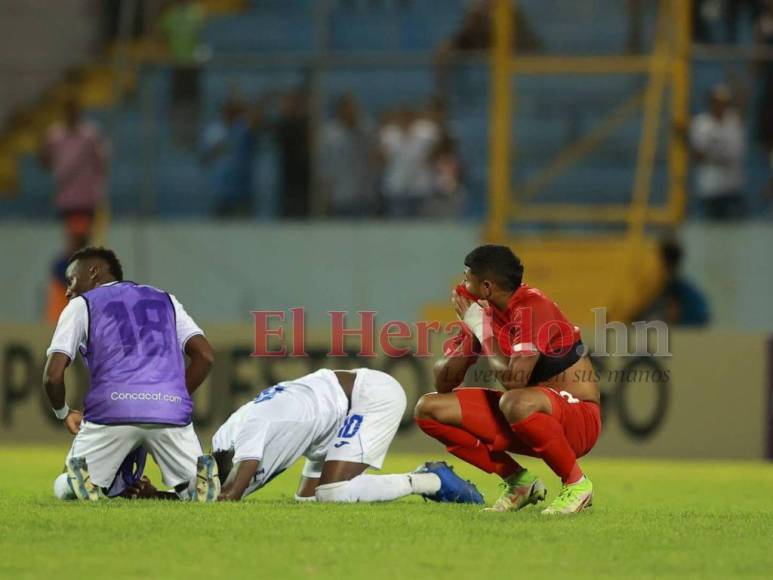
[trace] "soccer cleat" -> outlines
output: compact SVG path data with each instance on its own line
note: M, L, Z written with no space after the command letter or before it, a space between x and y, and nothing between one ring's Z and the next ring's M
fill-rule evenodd
M527 470L524 470L519 473L514 474L501 482L502 493L496 502L490 507L484 509L483 511L490 512L498 512L517 511L529 505L537 503L544 500L547 494L546 488L542 481Z
M467 503L480 504L484 503L483 497L474 484L463 479L453 472L453 468L443 461L438 461L434 462L428 462L416 469L413 473L433 473L440 479L441 487L435 494L423 494L423 497L432 501L448 503Z
M69 485L79 500L92 501L98 501L103 495L101 489L91 481L90 476L85 458L75 457L71 457L66 462L66 470Z
M581 480L574 484L568 485L564 485L561 492L546 509L541 512L545 515L566 515L576 513L592 506L593 492L593 487L591 482L587 477L583 477Z
M197 472L195 485L191 495L192 501L205 502L215 502L220 492L220 483L216 461L211 455L202 455L197 460Z

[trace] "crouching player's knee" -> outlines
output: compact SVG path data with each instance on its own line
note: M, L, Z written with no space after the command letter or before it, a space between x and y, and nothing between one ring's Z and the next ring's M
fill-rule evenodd
M515 389L504 393L500 399L499 404L500 410L510 423L515 423L525 419L534 413L541 412L551 413L550 403L546 400L546 396L537 390L525 389Z
M445 396L437 393L428 393L420 397L414 409L414 416L416 419L433 420L443 422L446 417L448 404Z
M77 499L69 483L67 473L62 473L54 480L53 488L54 496L60 500L73 500Z
M323 503L331 503L354 502L359 501L352 492L351 481L340 481L316 486L315 495L317 501Z

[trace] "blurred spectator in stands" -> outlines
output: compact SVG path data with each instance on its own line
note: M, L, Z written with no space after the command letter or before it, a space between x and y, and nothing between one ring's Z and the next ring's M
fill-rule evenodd
M699 114L692 121L690 129L690 142L696 161L696 180L697 194L700 199L707 217L713 220L722 220L738 218L744 214L744 203L743 190L746 153L744 127L740 112L734 104L730 89L725 85L718 85L711 90L707 111Z
M426 214L435 217L441 217L456 218L460 216L465 195L465 190L462 179L462 169L455 141L449 133L444 131L431 154L430 160L433 176L433 193L426 210Z
M693 0L692 5L692 15L693 37L694 42L699 43L708 43L712 42L711 33L712 23L719 21L722 15L722 7L721 0Z
M361 112L358 102L351 93L346 93L339 98L336 104L334 118L327 122L323 128L319 146L319 154L320 182L330 215L344 217L366 217L374 214L376 209L376 182L375 178L376 144L373 128Z
M101 13L103 25L103 36L104 48L109 48L112 43L125 36L128 41L139 38L144 34L147 10L146 2L139 0L101 0Z
M279 149L280 163L279 171L280 189L279 211L282 218L309 218L310 209L311 160L310 156L311 128L309 110L309 95L305 89L296 89L283 97L279 118L272 129Z
M202 159L206 165L210 165L213 184L217 196L216 215L220 217L243 217L251 214L253 203L252 187L253 177L253 161L255 149L255 131L257 119L249 113L243 103L232 95L223 105L221 111L221 119L211 124L204 132L202 147Z
M438 138L429 156L429 162L432 175L432 195L427 204L424 213L429 216L436 217L459 217L464 200L465 190L462 179L462 168L455 138L451 131L447 119L447 109L444 99L435 96L431 101L428 110L429 116L435 123L438 128Z
M630 53L638 53L642 52L643 46L643 29L645 13L645 0L628 0L627 7L628 20L627 25L628 31L626 45L626 51Z
M773 200L773 60L757 60L755 66L760 88L760 100L757 114L756 137L766 150L769 158L769 178L767 187L764 193L769 205ZM773 0L764 0L761 7L761 13L756 23L755 30L755 38L756 44L760 49L769 51L773 49Z
M434 182L430 156L441 138L441 130L430 108L417 113L407 109L402 109L394 114L392 118L382 128L380 134L380 143L384 167L382 178L382 188L387 215L394 218L411 218L425 215L433 192Z
M68 97L64 105L64 120L49 127L39 149L39 158L42 164L52 171L56 189L55 206L63 218L68 232L84 230L90 234L96 208L104 196L109 162L109 144L96 125L82 119L80 105L76 97Z
M769 153L773 150L773 60L759 60L756 64L761 96L757 125L757 137ZM773 50L773 0L766 0L763 5L763 10L756 24L755 38L757 46L761 49Z
M460 27L451 37L439 47L436 62L436 81L439 94L446 94L447 76L448 67L453 57L461 53L475 51L484 51L490 49L494 38L492 27L492 12L495 4L493 0L470 0L468 9L464 15ZM519 52L535 52L541 48L542 42L532 28L526 16L517 4L513 13L513 28L515 40L515 49Z
M749 21L753 22L757 20L760 14L761 0L724 0L725 15L724 16L726 39L727 43L734 44L738 42L739 31L746 28L741 19L742 13L747 12L749 17Z
M710 313L707 301L702 291L684 278L680 271L683 254L682 248L676 240L665 240L661 243L660 256L665 278L665 283L662 291L654 301L637 317L641 320L662 320L672 325L697 327L707 325L710 321Z
M51 265L49 284L47 292L47 301L45 319L49 324L55 325L68 302L66 295L67 284L66 271L71 256L78 250L88 245L89 241L89 232L84 229L75 229L66 232L67 243L63 252L55 257Z
M195 145L198 130L200 102L199 77L200 63L206 50L200 43L200 34L205 22L205 11L199 4L190 0L172 0L163 12L159 21L159 28L173 62L171 82L171 106L169 114L173 135L178 144L189 148Z

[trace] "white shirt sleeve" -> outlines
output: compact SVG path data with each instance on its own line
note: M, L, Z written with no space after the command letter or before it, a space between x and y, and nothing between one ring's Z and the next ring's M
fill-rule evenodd
M88 309L85 301L81 296L71 300L61 313L50 345L46 352L47 357L56 351L67 355L70 359L70 364L75 358L80 347L85 349L88 331Z
M188 314L173 294L168 294L175 310L176 318L176 329L179 348L184 351L187 341L192 337L196 335L205 335L202 330Z
M234 464L248 460L254 460L261 461L264 455L269 424L262 422L251 421L243 424L235 436L234 445L234 455L232 460Z

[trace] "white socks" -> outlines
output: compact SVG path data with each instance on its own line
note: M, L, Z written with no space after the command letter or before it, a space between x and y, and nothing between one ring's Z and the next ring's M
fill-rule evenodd
M381 475L361 474L351 480L318 486L316 490L316 499L321 502L368 502L389 501L413 494L431 494L437 492L440 488L440 481L437 475L429 473L427 474L399 474Z
M441 486L440 478L435 473L413 473L408 475L411 481L412 488L414 494L425 495L431 495L438 492Z

